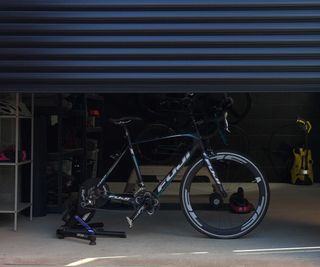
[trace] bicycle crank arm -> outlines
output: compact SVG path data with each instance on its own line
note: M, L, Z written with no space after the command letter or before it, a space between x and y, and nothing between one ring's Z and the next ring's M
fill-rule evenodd
M133 223L141 214L145 209L144 205L143 205L138 209L137 209L131 217L128 217L127 215L126 219L128 223L129 228L131 229L133 227Z

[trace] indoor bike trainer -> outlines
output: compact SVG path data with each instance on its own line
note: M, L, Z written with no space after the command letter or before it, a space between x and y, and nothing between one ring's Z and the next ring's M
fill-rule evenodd
M71 202L67 209L62 219L66 223L56 230L56 235L59 239L63 239L66 237L71 237L90 241L89 245L96 245L96 236L109 237L115 237L126 238L126 233L121 231L107 231L103 229L104 225L102 222L94 223L86 223L95 215L95 211L85 209L80 207L78 199Z

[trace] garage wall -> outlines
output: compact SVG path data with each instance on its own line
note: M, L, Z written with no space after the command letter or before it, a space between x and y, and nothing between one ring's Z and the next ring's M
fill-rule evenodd
M298 1L294 0L198 0L147 0L89 0L12 0L0 2L0 82L3 90L104 91L149 91L196 90L200 91L237 90L249 91L302 90L317 91L320 79L319 65L320 51L320 2L315 0Z

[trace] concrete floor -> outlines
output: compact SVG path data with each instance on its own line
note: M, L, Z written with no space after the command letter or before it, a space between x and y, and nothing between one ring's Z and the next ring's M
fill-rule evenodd
M36 218L31 222L21 215L18 226L18 232L13 232L10 218L6 215L0 215L0 266L12 265L27 266L146 266L217 266L221 267L268 266L320 266L320 213L319 209L320 191L320 185L308 186L297 186L281 184L271 184L271 201L269 210L265 219L256 230L241 239L231 240L219 240L206 238L194 230L185 219L181 211L163 210L158 211L154 216L144 216L137 221L133 229L128 230L125 218L129 211L111 211L97 214L96 220L104 220L107 229L116 230L127 230L128 238L98 238L96 246L89 246L88 242L71 239L58 240L55 236L55 230L61 223L59 215L51 215L44 217ZM249 251L262 248L262 251Z

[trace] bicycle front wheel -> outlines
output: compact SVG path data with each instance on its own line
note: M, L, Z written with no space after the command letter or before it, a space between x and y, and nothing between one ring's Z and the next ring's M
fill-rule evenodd
M228 238L238 238L252 231L262 220L267 210L269 201L269 186L263 174L253 162L241 154L227 151L222 151L210 156L211 163L215 171L227 194L227 197L223 197L212 180L206 165L203 159L197 160L187 171L182 181L180 189L180 197L182 208L187 219L194 228L200 232L210 237L227 239Z

